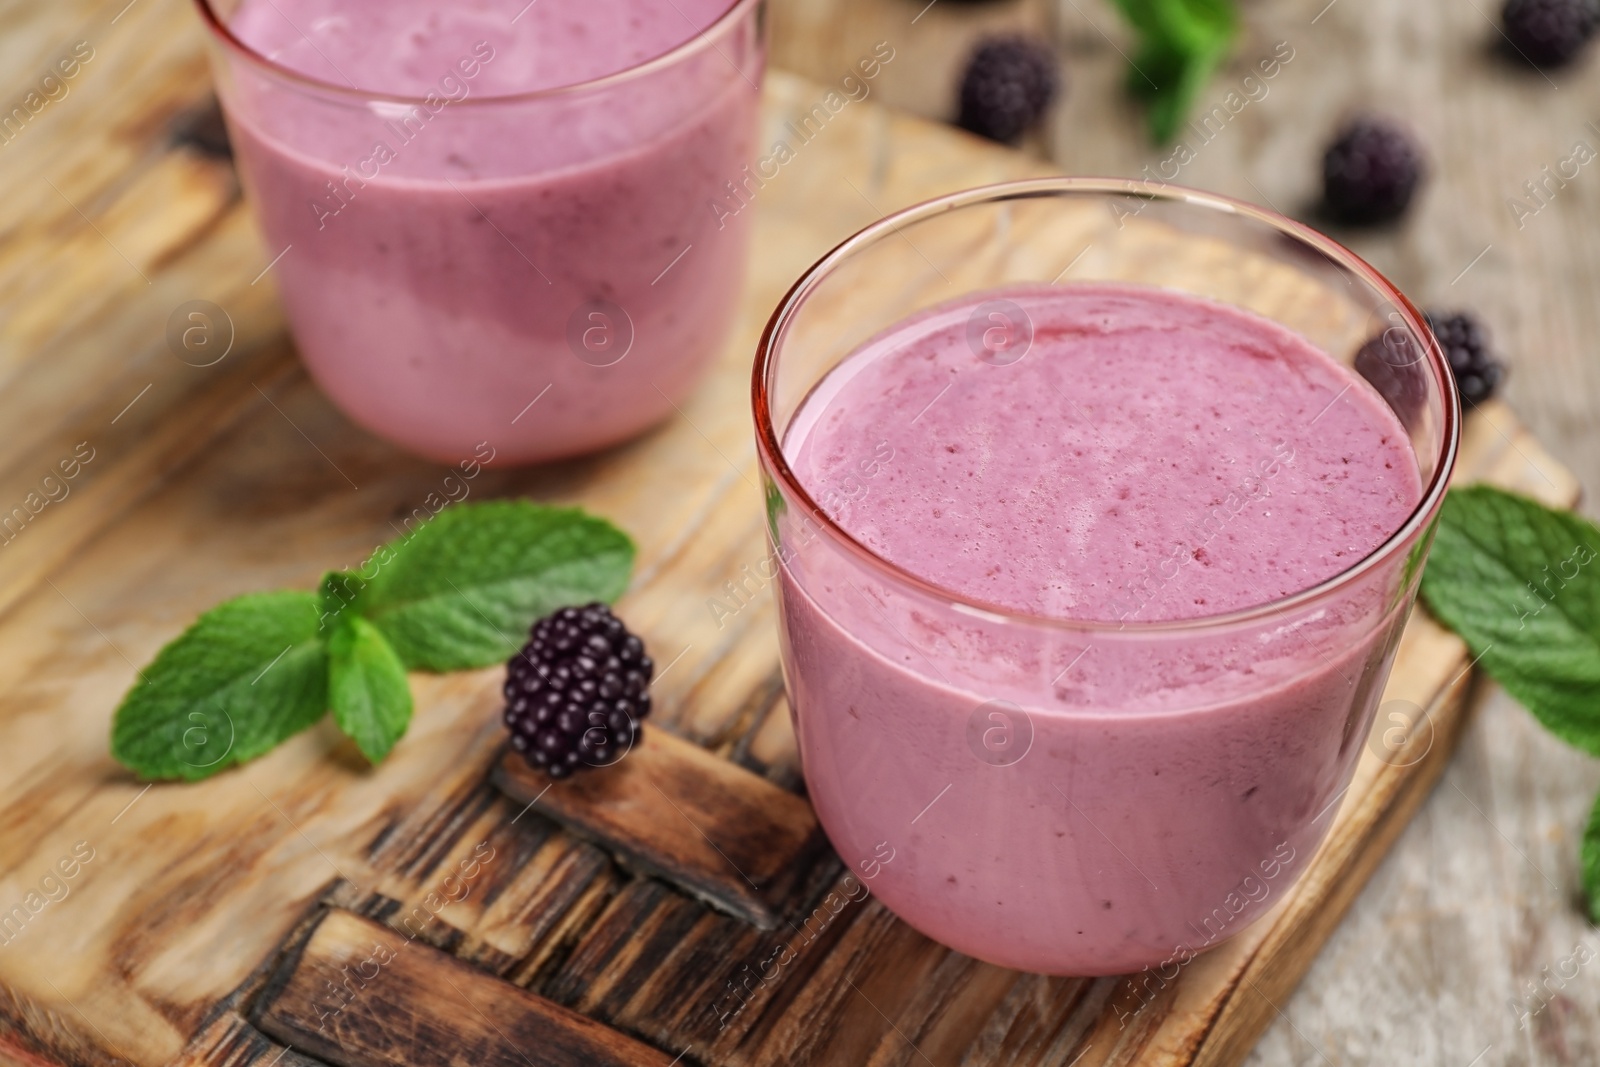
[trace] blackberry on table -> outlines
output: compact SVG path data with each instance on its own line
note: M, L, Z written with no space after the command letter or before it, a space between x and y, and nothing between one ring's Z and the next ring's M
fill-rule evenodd
M1024 36L1004 36L987 39L977 46L968 61L960 84L958 126L1002 144L1014 142L1042 118L1061 86L1054 52L1044 42Z
M504 720L511 733L511 744L530 765L556 778L563 778L578 770L615 763L641 736L643 720L651 710L650 682L654 665L641 642L604 604L594 603L581 607L565 607L541 619L531 627L529 642L507 662Z
M1360 116L1346 125L1326 151L1323 162L1324 204L1329 214L1338 221L1351 224L1370 224L1391 221L1404 213L1422 179L1425 167L1422 151L1410 133L1396 122L1377 116Z
M1600 26L1600 0L1507 0L1502 10L1503 31L1514 52L1537 67L1552 67L1562 65L1575 57Z
M1425 319L1437 338L1455 376L1459 394L1465 402L1476 404L1489 399L1495 392L1504 376L1504 364L1492 351L1488 331L1470 312L1424 312Z

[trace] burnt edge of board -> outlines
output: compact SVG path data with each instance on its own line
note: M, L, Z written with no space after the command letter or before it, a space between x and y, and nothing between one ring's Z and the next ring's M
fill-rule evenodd
M670 1061L665 1052L536 993L504 981L448 953L409 938L388 926L342 908L329 908L310 925L302 942L286 955L256 1001L249 1021L266 1036L341 1067L469 1067L526 1067L524 1048L535 1048L549 1067L667 1067Z
M767 931L777 928L785 902L802 880L809 862L825 850L822 832L809 802L762 777L663 730L651 728L621 762L556 781L530 767L514 750L503 749L490 779L496 788L572 833L609 851L621 867L667 882L709 906Z

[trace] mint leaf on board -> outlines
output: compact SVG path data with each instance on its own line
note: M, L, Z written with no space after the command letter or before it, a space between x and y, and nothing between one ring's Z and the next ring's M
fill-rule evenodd
M342 619L328 641L328 694L334 720L340 730L353 739L365 757L373 764L380 763L407 729L414 707L404 666L383 635L369 621L354 615Z
M615 599L627 588L635 551L631 539L614 525L575 509L545 507L525 501L496 501L451 507L404 538L385 546L359 573L335 572L323 580L324 603L350 595L345 611L353 609L382 632L407 668L440 671L481 667L504 661L525 641L530 622L562 606Z
M317 721L326 710L327 650L319 628L318 599L309 592L287 591L239 596L207 612L177 639L165 646L125 696L113 719L111 746L112 756L144 778L198 780L260 755Z
M1233 0L1114 0L1128 22L1140 36L1140 46L1131 61L1127 79L1130 91L1148 101L1151 139L1162 145L1171 141L1191 109L1193 102L1228 52L1237 33L1238 21Z
M1552 510L1529 499L1483 485L1449 491L1442 509L1430 558L1423 575L1422 595L1431 612L1462 637L1485 670L1557 737L1589 753L1600 755L1600 566L1592 566L1600 553L1600 529L1572 513Z
M1590 815L1581 847L1582 880L1588 904L1589 915L1592 922L1600 924L1600 797L1598 797Z

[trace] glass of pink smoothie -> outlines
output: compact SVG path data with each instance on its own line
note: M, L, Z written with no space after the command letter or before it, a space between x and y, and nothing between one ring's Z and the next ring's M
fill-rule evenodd
M1158 984L1268 911L1303 873L1334 818L1363 749L1416 588L1457 446L1459 409L1447 367L1414 307L1371 267L1324 236L1260 209L1207 194L1135 182L1052 178L960 193L884 219L839 246L799 280L770 319L754 372L755 415L779 597L783 667L810 798L835 848L891 910L933 939L991 963L1042 973L1096 975L1148 970Z
M432 0L197 0L211 32L213 66L240 173L261 227L295 340L316 383L357 423L411 451L449 463L473 456L486 441L500 462L528 463L584 453L627 439L670 414L725 343L740 294L750 215L725 208L728 182L741 183L753 152L765 49L761 0L469 0L448 4Z

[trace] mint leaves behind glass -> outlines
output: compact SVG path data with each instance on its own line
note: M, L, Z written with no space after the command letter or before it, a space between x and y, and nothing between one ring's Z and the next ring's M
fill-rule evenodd
M378 551L359 569L328 573L317 592L293 591L242 595L207 612L158 654L125 696L112 721L112 756L143 778L197 780L265 753L332 710L335 723L374 764L382 760L406 731L413 710L406 670L449 671L503 663L521 644L532 621L561 605L614 600L627 586L635 554L632 541L612 524L576 509L552 508L521 500L456 505Z
M1453 490L1446 497L1421 590L1426 603L1438 618L1463 637L1484 668L1559 738L1592 754L1600 755L1600 568L1592 565L1600 554L1600 531L1584 519L1487 486Z
M1150 133L1157 143L1169 143L1191 109L1196 96L1228 52L1239 28L1233 0L1114 0L1141 40L1129 67L1128 89L1148 102Z
M1461 636L1485 670L1557 737L1591 754L1600 755L1600 549L1600 528L1571 513L1549 509L1532 500L1483 485L1450 491L1443 505L1431 555L1423 576L1421 594L1434 616ZM1584 879L1592 916L1600 922L1600 807L1597 803L1583 845Z

